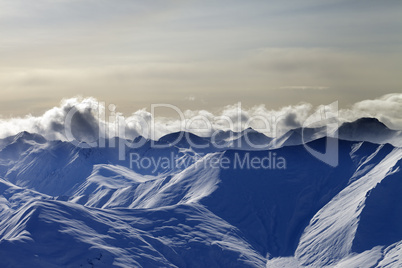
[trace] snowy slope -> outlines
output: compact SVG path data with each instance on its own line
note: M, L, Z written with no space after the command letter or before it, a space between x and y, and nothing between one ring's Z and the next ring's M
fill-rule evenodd
M234 267L257 267L264 264L264 258L254 251L247 242L242 239L239 232L227 223L201 206L194 205L190 206L182 205L157 209L137 210L126 209L118 210L100 210L87 208L83 206L59 201L35 201L14 214L2 228L0 246L0 262L3 267L108 267L112 266L121 267L136 267L140 266L149 267L161 266L166 267L204 267L208 266L217 267L227 266Z
M389 176L396 173L401 179L400 168L396 166L398 162L402 157L402 149L393 149L379 164L375 166L365 175L352 183L342 191L319 211L312 219L309 225L305 230L300 240L296 253L296 257L305 265L312 265L315 267L320 267L333 264L346 257L353 252L361 252L365 249L371 249L371 246L384 245L383 243L375 243L371 245L357 242L360 239L372 239L373 234L367 233L361 237L356 233L358 228L366 228L361 221L361 217L364 210L371 209L365 206L370 195L370 191L376 188L376 186ZM398 220L399 216L395 215L395 218L388 214L392 221ZM381 197L375 201L380 201ZM373 222L368 223L372 226ZM381 230L376 231L381 233ZM397 210L392 212L396 213Z

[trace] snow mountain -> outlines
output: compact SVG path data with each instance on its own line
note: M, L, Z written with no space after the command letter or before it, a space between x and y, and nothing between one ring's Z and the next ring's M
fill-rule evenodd
M362 119L340 125L337 153L339 166L331 167L309 153L305 145L324 153L327 139L334 139L323 135L324 129L294 130L275 140L251 129L236 133L220 132L215 137L207 138L184 132L172 133L155 142L141 137L132 142L116 138L105 141L104 146L88 148L64 141L49 141L38 134L22 133L0 141L0 267L402 267L402 170L402 148L395 146L401 132L390 130L375 120ZM239 146L246 139L263 146L258 149ZM307 145L300 139L301 131L308 141ZM140 142L141 146L132 145Z

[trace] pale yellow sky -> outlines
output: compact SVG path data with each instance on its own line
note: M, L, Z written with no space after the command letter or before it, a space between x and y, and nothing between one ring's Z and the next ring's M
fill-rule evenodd
M340 0L320 1L316 0L300 1L102 1L0 0L0 115L4 118L31 113L37 115L58 104L61 99L78 95L95 97L100 101L116 104L121 112L130 113L141 108L149 108L152 103L170 103L185 109L203 109L212 110L241 101L246 107L260 104L275 108L304 101L314 104L327 104L337 100L342 108L361 100L375 98L391 92L402 92L401 72L402 68L402 3L398 1L344 1Z

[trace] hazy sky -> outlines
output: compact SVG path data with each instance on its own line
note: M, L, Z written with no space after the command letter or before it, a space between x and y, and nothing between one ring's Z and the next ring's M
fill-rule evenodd
M241 101L245 107L260 104L275 108L304 101L314 104L327 104L338 99L340 107L346 107L354 102L394 92L402 92L402 1L340 0L243 1L238 0L204 1L62 0L0 0L0 113L3 118L30 113L39 114L58 104L61 99L78 95L95 97L99 100L118 105L119 110L127 113L143 108L149 108L151 103L170 103L185 109L214 109Z

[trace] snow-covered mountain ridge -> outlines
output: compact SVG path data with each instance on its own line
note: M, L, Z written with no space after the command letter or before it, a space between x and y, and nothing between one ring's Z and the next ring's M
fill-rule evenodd
M211 139L190 135L192 141L181 139L176 143L172 142L181 134L176 133L155 141L148 140L139 148L125 148L125 160L119 160L119 147L81 148L68 142L48 141L39 135L24 132L0 141L0 267L259 267L402 267L402 201L400 195L402 188L402 149L396 146L400 132L381 127L381 123L365 119L339 128L339 166L331 167L312 156L296 136L300 129L284 135L275 148L270 145L274 140L251 129L230 138L223 132L216 139L222 147L212 146L197 148L191 144L212 145ZM213 164L216 159L261 159L270 154L286 159L286 169L225 167ZM161 167L138 168L129 164L132 153L142 158L172 157L187 164ZM326 138L314 130L308 130L308 146L324 152ZM236 145L237 140L247 138L256 143L268 145L257 150ZM151 147L154 142L163 146L159 148Z

